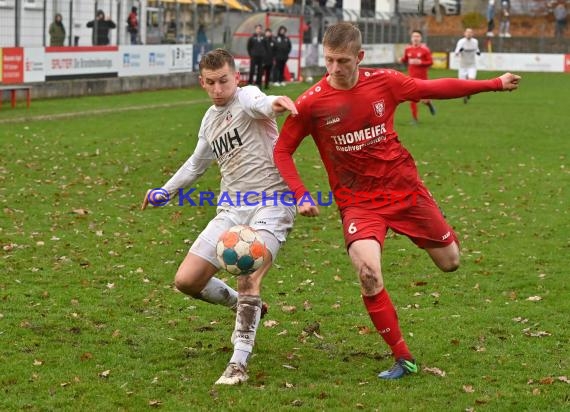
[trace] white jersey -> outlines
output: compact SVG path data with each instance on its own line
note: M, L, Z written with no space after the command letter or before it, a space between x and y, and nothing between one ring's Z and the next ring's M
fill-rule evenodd
M478 44L478 40L474 38L468 39L464 37L460 39L457 43L455 50L455 54L460 56L460 68L476 68L476 54L480 53Z
M243 206L243 202L239 202L247 191L251 193L247 198L249 202L261 201L263 194L270 196L275 192L286 192L288 188L275 166L273 158L273 150L278 136L278 132L272 105L277 96L267 96L255 86L246 86L237 90L234 96L226 106L211 106L203 117L198 136L198 142L193 154L163 187L171 196L183 188L189 188L206 170L213 160L217 160L221 173L221 193L217 203L222 206L222 196L231 198L231 202L224 202L223 205Z

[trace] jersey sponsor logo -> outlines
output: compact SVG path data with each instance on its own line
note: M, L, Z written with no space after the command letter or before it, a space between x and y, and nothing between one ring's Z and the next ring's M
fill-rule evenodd
M226 114L225 120L228 124L230 122L233 116L232 115L231 111L228 111Z
M448 231L447 233L442 236L442 240L444 240L448 239L451 235L452 234Z
M325 123L327 126L335 124L340 122L341 121L340 117L336 116L334 117L330 117L326 119Z
M361 150L364 147L384 140L386 131L385 123L376 125L363 129L338 135L331 136L334 142L337 151L344 151L344 152Z
M372 104L374 109L376 116L381 117L384 115L385 109L385 104L383 99L378 101L377 101Z
M211 144L212 149L217 159L219 159L226 154L235 148L243 145L243 144L238 131L235 127L233 131L229 131L225 133L221 136L214 140Z

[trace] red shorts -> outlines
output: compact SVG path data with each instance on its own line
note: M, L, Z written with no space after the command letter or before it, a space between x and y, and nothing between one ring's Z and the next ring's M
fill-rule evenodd
M353 241L371 238L377 240L382 247L388 229L408 237L420 248L429 248L444 247L454 242L458 242L457 236L445 220L438 206L423 183L419 182L417 189L404 197L400 196L387 204L376 207L353 205L341 209L341 215L346 247L348 248Z

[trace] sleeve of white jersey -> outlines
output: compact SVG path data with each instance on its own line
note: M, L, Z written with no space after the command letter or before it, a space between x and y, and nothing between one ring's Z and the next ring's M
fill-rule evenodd
M464 40L462 37L457 43L455 50L455 54L461 53L460 52L461 48L463 47Z
M251 117L257 119L267 118L274 119L278 115L273 111L272 104L278 97L279 96L267 96L255 86L246 86L240 89L238 97L243 110Z
M179 169L163 187L172 197L179 189L188 187L194 183L207 169L214 159L214 155L207 141L203 135L203 130L201 126L199 133L197 145L193 153L189 158Z

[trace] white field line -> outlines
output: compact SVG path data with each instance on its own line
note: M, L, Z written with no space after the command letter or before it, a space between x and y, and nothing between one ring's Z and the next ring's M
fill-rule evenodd
M112 113L116 113L133 111L159 109L183 106L188 106L196 104L206 103L210 101L209 99L196 100L170 103L127 106L115 108L98 109L94 110L54 114L18 117L14 118L0 119L0 124L28 122L50 120L56 120L84 116L89 116L104 115Z

